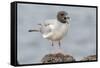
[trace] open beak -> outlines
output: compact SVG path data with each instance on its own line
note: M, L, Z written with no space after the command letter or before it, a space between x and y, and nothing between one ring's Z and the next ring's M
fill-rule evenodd
M66 19L70 19L70 17L66 17Z
M66 20L71 20L70 19L70 16L69 18L67 15ZM70 23L67 21L67 25L68 24Z

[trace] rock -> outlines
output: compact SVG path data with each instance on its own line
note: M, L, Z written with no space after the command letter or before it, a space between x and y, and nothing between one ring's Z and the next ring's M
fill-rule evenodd
M61 53L57 53L55 54L48 54L43 57L41 61L43 62L41 63L52 63L65 62L72 62L76 60L71 56L66 54L67 55L65 55Z
M81 60L79 61L89 61L96 60L96 55L91 55L86 57L85 57Z

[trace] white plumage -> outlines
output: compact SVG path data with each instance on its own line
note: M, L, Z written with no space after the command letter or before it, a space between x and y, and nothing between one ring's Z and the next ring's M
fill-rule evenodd
M55 19L53 20L48 20L44 22L46 23L43 23L40 29L41 29L41 32L43 37L52 41L58 41L62 39L64 37L68 30L69 24L67 23L61 23Z
M45 20L44 23L38 25L40 25L40 29L38 30L29 30L29 32L38 31L42 34L43 38L45 38L52 41L52 45L53 47L53 42L56 41L59 43L59 47L61 45L60 40L62 40L62 39L66 34L68 30L69 24L68 19L69 19L68 15L69 14L64 11L61 11L57 13L56 19L53 19Z

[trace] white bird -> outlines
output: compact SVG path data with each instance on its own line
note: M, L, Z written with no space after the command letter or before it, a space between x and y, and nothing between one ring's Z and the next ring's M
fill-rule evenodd
M61 41L64 36L65 36L68 30L69 24L68 19L70 19L70 17L68 17L68 13L64 11L59 11L57 14L56 19L51 19L44 21L45 22L41 24L37 24L40 25L40 29L38 30L36 30L32 29L34 30L29 30L29 32L32 32L37 31L41 33L43 37L44 38L45 38L52 41L52 45L53 47L53 42L56 42L54 41L58 42L60 48L61 42L59 41Z

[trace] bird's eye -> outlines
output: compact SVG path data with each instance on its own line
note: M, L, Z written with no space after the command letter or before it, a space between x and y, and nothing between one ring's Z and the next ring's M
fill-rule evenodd
M64 16L64 14L61 14L61 16Z

